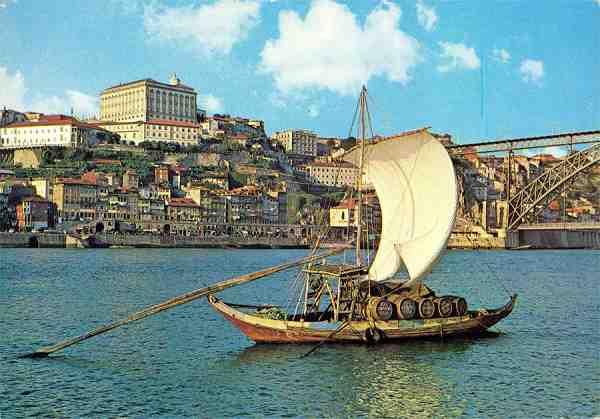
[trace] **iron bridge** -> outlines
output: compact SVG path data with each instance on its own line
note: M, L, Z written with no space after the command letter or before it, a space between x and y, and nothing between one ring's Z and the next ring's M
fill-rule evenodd
M520 223L524 222L529 215L539 212L539 205L549 200L560 192L562 186L593 165L600 162L600 142L584 150L570 154L557 165L547 170L531 182L523 187L519 192L509 199L508 206L508 216L509 214L508 227L509 230L515 229Z

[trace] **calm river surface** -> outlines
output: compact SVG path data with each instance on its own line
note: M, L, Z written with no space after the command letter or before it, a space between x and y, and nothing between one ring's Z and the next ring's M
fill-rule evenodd
M299 359L311 346L254 345L208 306L205 300L199 300L98 337L43 360L16 359L21 354L124 316L145 306L234 275L250 272L306 254L301 250L116 249L80 250L50 249L0 249L0 417L205 417L482 417L486 418L591 417L600 415L600 251L450 251L435 269L428 283L437 291L465 295L471 306L499 307L508 300L507 290L520 294L514 314L495 327L499 337L362 346L323 346L310 357ZM292 272L283 274L222 292L222 297L231 302L286 303Z

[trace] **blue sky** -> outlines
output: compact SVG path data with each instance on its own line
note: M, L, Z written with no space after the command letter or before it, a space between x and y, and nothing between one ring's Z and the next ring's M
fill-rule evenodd
M371 110L375 133L386 135L422 126L431 126L434 131L451 133L461 143L600 128L600 0L526 0L480 1L452 0L341 1L195 0L104 0L68 1L0 0L0 106L46 112L68 112L72 106L77 114L95 114L100 90L118 83L148 77L164 81L175 71L184 83L195 87L208 111L265 119L268 132L288 128L307 128L325 136L347 136L360 85L366 82L372 99Z

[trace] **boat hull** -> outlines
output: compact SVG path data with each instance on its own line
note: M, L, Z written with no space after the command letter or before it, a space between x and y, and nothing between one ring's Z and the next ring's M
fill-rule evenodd
M396 340L480 334L510 314L516 302L516 295L512 296L509 302L499 309L473 311L461 316L443 318L408 320L370 321L330 322L318 322L279 320L268 319L239 311L210 294L207 299L212 307L246 335L250 339L258 343L296 343L327 342L378 342L384 340Z

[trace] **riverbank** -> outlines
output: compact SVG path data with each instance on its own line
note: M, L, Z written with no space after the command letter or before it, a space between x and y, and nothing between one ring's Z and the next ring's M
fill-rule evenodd
M62 233L32 233L22 232L12 233L0 232L0 248L165 248L230 248L269 249L307 249L309 245L306 239L265 237L215 236L204 237L177 235L100 233L92 235L73 235ZM575 232L547 231L527 231L525 232L510 232L508 240L493 236L483 237L470 237L452 234L448 241L447 248L471 250L487 249L491 250L512 249L600 249L600 232L579 231ZM326 243L321 247L333 247L341 243Z

